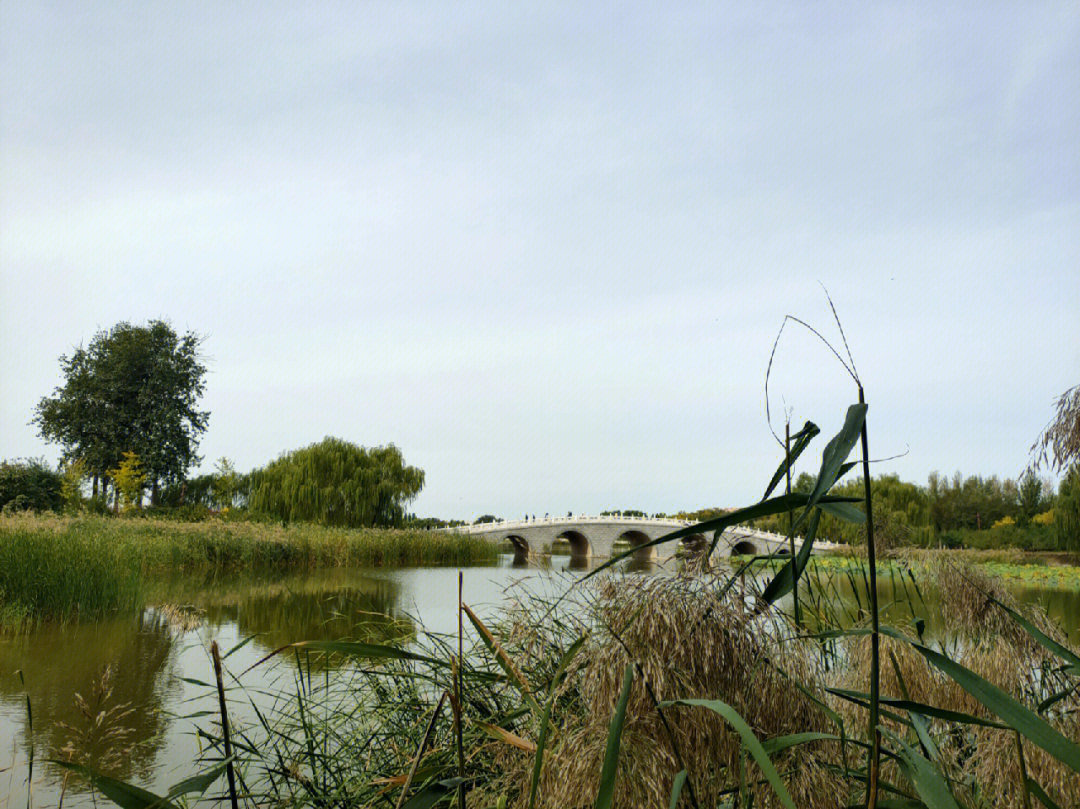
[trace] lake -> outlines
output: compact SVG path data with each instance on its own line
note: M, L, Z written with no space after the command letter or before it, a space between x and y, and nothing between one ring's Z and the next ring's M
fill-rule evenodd
M226 669L236 676L284 644L300 640L349 638L382 642L414 638L422 631L456 633L457 568L355 569L338 568L280 575L187 576L156 584L152 602L171 607L86 623L42 627L24 636L0 638L0 809L26 806L29 742L34 748L33 806L56 806L60 792L56 769L41 764L44 758L62 758L68 742L81 739L112 763L112 774L159 792L193 772L192 762L201 750L194 726L213 722L216 703L209 646L216 639L227 658ZM483 618L496 616L509 591L525 588L547 594L561 593L581 575L568 557L553 557L548 567L524 567L505 554L496 565L464 569L464 598ZM1080 589L1014 583L1010 587L1021 600L1041 603L1076 643L1080 638ZM265 692L293 680L294 656L254 668L241 679L256 703L271 700ZM911 616L902 590L888 575L881 576L880 592L886 620L903 621ZM90 720L103 712L112 737L94 739ZM255 716L235 692L234 721L241 725ZM67 792L64 807L92 806L88 794ZM637 561L626 575L643 575L657 569ZM928 597L927 621L932 633L935 623L932 597ZM107 689L100 688L105 667L112 667ZM27 720L26 695L30 697L33 730ZM198 626L187 625L194 615Z

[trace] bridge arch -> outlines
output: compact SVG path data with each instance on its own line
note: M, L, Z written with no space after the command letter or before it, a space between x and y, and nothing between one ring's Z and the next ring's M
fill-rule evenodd
M753 542L747 539L743 539L731 547L730 556L753 555L759 555L757 545Z
M652 540L647 534L639 530L628 530L619 535L616 542L622 542L628 544L634 551L632 559L636 561L650 561L655 557L656 551L655 546L647 547L640 547Z
M513 549L515 561L521 561L527 559L531 550L527 541L522 536L515 534L504 536L503 541L510 543Z
M586 536L582 533L578 531L569 529L560 533L556 538L566 540L570 546L572 560L579 560L588 559L591 555L591 546Z

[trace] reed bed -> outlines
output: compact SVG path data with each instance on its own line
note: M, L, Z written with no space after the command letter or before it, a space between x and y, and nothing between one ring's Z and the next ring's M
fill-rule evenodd
M469 565L494 562L499 549L484 540L455 533L383 529L335 529L309 525L279 525L260 523L213 521L183 524L167 520L21 514L0 516L0 628L12 629L35 621L95 616L111 611L141 607L148 582L165 574L228 569L310 569L324 567L443 565Z

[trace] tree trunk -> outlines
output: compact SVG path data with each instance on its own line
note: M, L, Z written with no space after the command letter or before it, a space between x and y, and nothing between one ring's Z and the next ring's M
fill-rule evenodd
M94 473L92 483L92 498L96 499L98 495L99 476Z
M154 476L151 487L151 498L150 502L151 506L155 506L159 505L159 480Z

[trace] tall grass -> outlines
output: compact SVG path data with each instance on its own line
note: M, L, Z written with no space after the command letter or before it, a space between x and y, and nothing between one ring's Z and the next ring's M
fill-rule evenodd
M281 526L258 523L220 522L181 523L149 519L131 520L90 516L20 515L0 515L0 627L13 627L31 621L95 616L112 610L137 608L142 602L149 579L178 571L259 568L281 569L355 566L464 565L493 562L499 550L485 539L452 533L382 529L334 529L308 525Z

